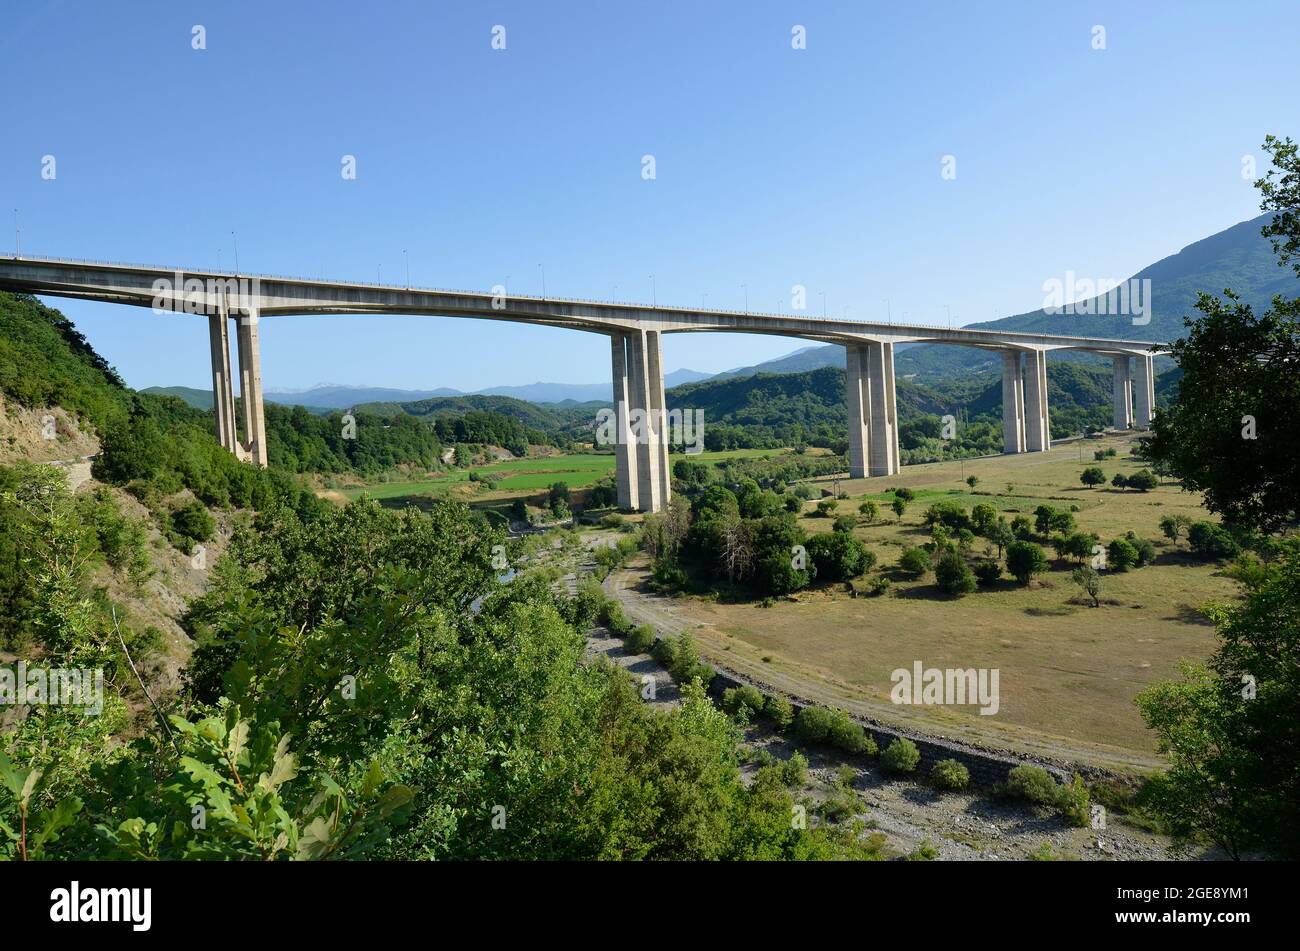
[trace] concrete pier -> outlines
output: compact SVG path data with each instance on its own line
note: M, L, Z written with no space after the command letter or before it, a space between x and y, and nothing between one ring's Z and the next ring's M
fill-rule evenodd
M618 508L625 510L635 510L639 504L639 494L635 448L630 427L630 399L629 338L627 334L613 333L611 337L611 349L615 429L616 487Z
M238 317L238 355L245 440L245 447L250 461L263 468L267 465L267 454L263 394L260 364L258 313L253 311Z
M1004 436L1004 453L1009 454L1025 452L1024 415L1024 387L1021 375L1020 352L1015 350L1003 350L1003 383L1002 387Z
M1025 449L1029 452L1045 452L1051 447L1046 366L1046 355L1044 351L1035 349L1025 351L1024 356L1025 371L1024 376L1024 409Z
M869 444L870 476L896 475L900 470L893 348L893 343L871 341L866 344L870 435Z
M1113 380L1113 425L1116 430L1127 430L1132 428L1133 408L1129 359L1127 355L1118 355L1113 358L1114 371Z
M1153 357L1148 354L1133 357L1135 371L1132 383L1133 413L1133 425L1137 430L1148 431L1154 415L1155 405Z
M868 359L865 346L849 344L846 348L846 401L848 413L848 464L851 478L866 478L870 473L868 453L870 444L869 422L870 418L870 388L868 382Z

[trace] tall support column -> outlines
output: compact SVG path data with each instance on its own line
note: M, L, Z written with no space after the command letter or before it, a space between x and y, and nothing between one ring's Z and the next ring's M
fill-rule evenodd
M267 454L260 358L258 320L258 312L254 310L238 317L239 346L238 351L246 449L252 462L261 467L267 466Z
M224 311L209 315L210 345L213 387L213 407L217 440L222 447L232 452L236 451L237 437L233 412L233 390L227 318Z
M846 401L848 412L848 464L851 478L866 478L869 474L868 449L870 445L869 425L870 417L870 389L868 381L868 355L865 347L851 344L846 346Z
M615 445L617 502L619 509L634 510L639 506L637 462L634 442L629 419L630 404L629 385L629 344L627 334L611 334L611 349L616 441Z
M1003 350L1003 383L1002 387L1004 436L1004 453L1011 454L1024 452L1024 391L1020 363L1020 352L1013 350Z
M1114 368L1113 385L1113 425L1116 430L1127 430L1131 428L1132 420L1132 401L1129 359L1127 355L1113 357Z
M660 503L663 508L667 508L671 498L671 473L668 448L669 430L662 366L661 333L657 331L647 331L645 335L647 356L647 372L655 440L652 449L652 456L658 468Z
M869 446L870 474L874 476L898 474L900 467L893 353L893 344L889 342L868 342L866 346L869 396L869 419L870 433Z
M1135 373L1132 386L1134 409L1134 428L1143 431L1149 430L1155 407L1153 357L1149 354L1135 355L1134 362Z
M658 512L662 507L662 500L654 418L651 410L650 379L646 335L645 331L634 331L628 335L629 350L630 388L637 469L638 507L642 512Z
M1024 376L1025 394L1024 414L1026 439L1025 446L1028 452L1044 452L1051 448L1045 351L1039 350L1025 351L1025 372Z

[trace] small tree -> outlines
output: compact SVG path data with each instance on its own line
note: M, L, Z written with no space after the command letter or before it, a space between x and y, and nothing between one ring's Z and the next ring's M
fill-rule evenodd
M1117 473L1112 477L1111 482L1112 486L1118 489L1123 489L1127 486L1128 481L1125 475L1121 473Z
M977 583L974 575L961 554L955 551L948 551L939 560L935 567L936 583L940 590L947 594L959 596L972 592L976 589Z
M872 524L879 515L879 507L877 502L873 500L864 500L859 507L859 512L868 524Z
M1094 608L1099 606L1099 597L1102 585L1100 573L1086 565L1076 569L1072 573L1072 579L1090 599Z
M1010 573L1023 584L1027 585L1035 574L1039 574L1047 570L1048 564L1046 557L1043 551L1037 544L1026 541L1017 541L1007 548L1007 567Z
M908 502L900 496L896 496L892 503L891 507L900 522L907 508Z
M970 488L973 489L977 486L980 480L976 475L972 475L967 477L965 481Z
M898 564L902 571L914 577L919 577L929 571L931 567L930 555L923 549L914 547L905 549L900 556Z
M1139 554L1136 548L1126 539L1115 539L1107 546L1107 564L1110 569L1119 572L1123 572L1136 565L1139 558Z
M1106 479L1104 473L1100 467L1093 466L1085 469L1080 476L1080 482L1087 486L1092 487L1105 483Z
M999 517L997 521L990 529L987 536L991 542L997 546L997 557L1001 559L1005 548L1013 543L1016 539L1016 535L1003 517Z

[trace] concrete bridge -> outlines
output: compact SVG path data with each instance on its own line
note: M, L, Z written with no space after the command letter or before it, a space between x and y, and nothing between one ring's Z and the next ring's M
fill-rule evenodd
M209 317L216 437L231 452L258 465L266 465L267 453L258 337L261 318L309 315L424 315L522 322L605 334L610 337L616 428L621 435L615 447L618 502L623 509L661 511L670 499L670 484L661 347L662 334L694 332L758 333L837 344L845 346L850 472L854 478L896 474L900 467L893 350L898 343L946 343L1002 352L1004 452L1043 452L1050 448L1046 355L1053 350L1083 350L1110 356L1114 362L1114 428L1147 430L1154 411L1153 355L1168 348L1164 343L925 326L433 289L60 259L0 258L0 290L109 302ZM235 420L229 322L235 321L243 420ZM644 438L635 437L631 419L645 419Z

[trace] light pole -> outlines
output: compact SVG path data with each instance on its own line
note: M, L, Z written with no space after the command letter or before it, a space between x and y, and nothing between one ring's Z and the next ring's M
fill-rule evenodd
M655 275L650 273L649 277L652 283L652 306L657 306L657 289Z
M20 220L19 222L19 211L16 207L14 210L15 220L15 238L16 244L15 259L21 258Z
M892 307L891 302L889 298L881 299L887 304L887 323L892 324Z
M616 302L617 298L617 294L618 284L613 284L612 291L611 302Z
M707 292L702 292L701 305L701 310L705 310L706 306Z
M237 237L235 231L231 232L234 250L235 266L235 274L238 275L240 270L239 265L237 241Z
M824 291L820 291L819 293L821 297L823 305L823 319L826 319L826 296Z
M538 265L541 274L542 292L542 298L546 299L546 283L544 266L540 263Z
M409 262L409 258L407 249L403 249L406 278L406 287L409 291L410 287Z
M742 283L742 288L744 292L744 309L747 314L748 312L748 297L747 284Z

